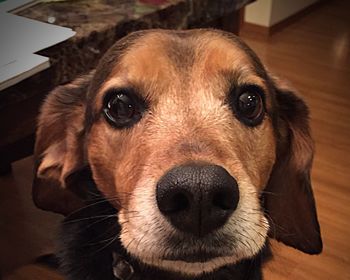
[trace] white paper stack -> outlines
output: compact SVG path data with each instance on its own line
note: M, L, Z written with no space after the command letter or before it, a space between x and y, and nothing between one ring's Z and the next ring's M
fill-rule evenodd
M68 28L53 25L10 14L8 11L16 9L15 2L22 7L27 2L32 2L34 1L16 0L8 0L0 4L0 91L49 67L49 58L33 54L39 51L61 42L75 35L75 32Z

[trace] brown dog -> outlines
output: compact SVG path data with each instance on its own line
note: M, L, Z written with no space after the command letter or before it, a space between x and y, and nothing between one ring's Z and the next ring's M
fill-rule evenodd
M88 75L53 91L46 100L40 115L35 152L37 158L36 175L34 183L34 199L38 207L67 214L81 207L81 201L72 191L78 183L69 183L69 178L87 165L91 170L93 180L99 190L118 211L117 218L121 228L119 236L122 245L130 255L142 263L161 269L195 277L204 273L210 273L224 266L255 257L264 248L268 235L306 253L314 254L322 251L322 244L310 179L310 171L313 155L313 144L309 131L307 107L301 99L270 76L252 50L231 34L210 30L170 31L163 30L151 30L133 33L117 42L101 60L96 70Z

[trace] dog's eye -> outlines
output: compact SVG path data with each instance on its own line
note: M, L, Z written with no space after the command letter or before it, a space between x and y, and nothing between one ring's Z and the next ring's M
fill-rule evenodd
M136 99L137 99L130 91L126 90L114 90L107 93L105 97L104 103L104 107L103 111L106 118L109 123L118 128L129 127L136 122L141 118L141 112L142 107Z
M264 104L262 95L261 90L253 86L246 86L248 87L241 88L235 96L236 96L233 106L237 116L239 120L240 120L247 125L251 126L255 126L261 123L263 119L264 115Z
M259 116L262 110L262 101L260 95L252 92L244 92L239 96L237 105L240 114L244 117L249 119L252 120Z

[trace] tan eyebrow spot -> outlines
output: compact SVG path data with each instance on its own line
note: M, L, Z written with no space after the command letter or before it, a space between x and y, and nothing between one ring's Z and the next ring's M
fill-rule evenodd
M211 36L200 42L200 46L197 51L196 63L194 63L192 73L194 77L200 81L197 84L202 87L211 87L213 83L222 86L214 91L219 95L225 95L227 90L233 83L238 85L245 84L254 84L261 87L265 91L267 91L267 87L265 81L255 73L254 65L252 64L251 60L247 54L242 48L223 37L210 35Z
M142 81L147 81L147 83L157 82L158 83L162 81L165 83L169 81L168 76L174 76L173 73L175 72L174 65L167 55L166 48L168 36L160 34L150 34L143 37L130 48L123 56L120 62L114 69L111 74L112 77L121 72L121 68L126 80L144 82Z

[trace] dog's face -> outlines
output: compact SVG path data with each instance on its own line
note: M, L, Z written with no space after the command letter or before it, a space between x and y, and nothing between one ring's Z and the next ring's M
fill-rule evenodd
M119 221L122 225L121 241L130 253L145 262L166 268L195 273L210 270L224 264L234 262L239 259L254 256L264 245L269 225L260 208L259 193L267 183L275 158L275 141L271 117L271 100L266 82L260 77L249 55L236 44L224 37L212 32L180 36L175 33L156 32L144 35L133 43L113 66L108 77L94 94L91 111L94 119L89 133L87 146L88 160L93 171L95 181L106 197L116 197L115 206L120 208ZM229 177L214 182L213 176ZM221 167L227 174L218 169L211 170L208 166ZM219 218L223 221L213 226ZM205 205L207 199L212 201ZM201 197L197 202L196 196Z
M165 269L195 275L254 256L263 248L271 225L273 236L287 244L309 253L315 253L321 250L319 230L309 178L312 155L312 143L307 126L307 110L303 102L292 93L278 88L251 50L235 37L218 31L200 30L181 32L156 30L133 34L116 43L101 61L95 72L85 79L57 90L48 99L43 108L39 124L36 152L42 159L38 165L37 174L41 181L48 177L64 186L68 175L85 165L89 165L98 188L118 210L118 220L121 226L120 240L128 252L142 262ZM56 130L48 137L42 136L43 130ZM271 216L268 222L264 211ZM68 104L69 110L61 104Z

